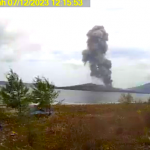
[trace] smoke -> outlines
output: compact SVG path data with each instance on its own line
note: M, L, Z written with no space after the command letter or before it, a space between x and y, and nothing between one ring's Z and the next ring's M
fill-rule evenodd
M91 74L89 74L93 77L95 77L102 80L106 87L107 86L112 86L111 73L111 61L105 58L105 55L107 51L108 47L106 41L108 41L108 35L105 30L103 26L94 26L87 34L88 39L87 42L87 49L82 52L83 57L82 60L84 63L85 65L88 61L90 65Z

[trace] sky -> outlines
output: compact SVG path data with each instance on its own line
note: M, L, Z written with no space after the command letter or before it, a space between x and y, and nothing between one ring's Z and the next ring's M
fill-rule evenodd
M91 7L73 8L62 7L56 8L49 7L38 8L14 7L10 8L6 7L0 9L0 35L0 80L6 80L5 76L11 67L22 78L24 82L32 82L33 78L39 75L47 78L57 86L64 86L96 82L98 80L93 80L90 76L90 71L88 65L84 66L82 59L82 51L87 47L86 43L87 39L86 35L89 30L96 25L103 25L106 31L109 35L108 50L106 57L112 61L112 78L114 87L127 88L141 85L150 82L150 41L149 43L150 35L150 19L149 15L150 11L149 7L150 1L148 0L91 0Z

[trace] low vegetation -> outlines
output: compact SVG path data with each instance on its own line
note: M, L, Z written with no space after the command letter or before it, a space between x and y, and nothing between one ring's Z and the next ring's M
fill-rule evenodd
M3 129L0 133L1 134L0 143L0 149L6 150L9 149L14 150L18 149L31 150L38 150L36 149L45 150L77 150L75 149L84 150L123 150L134 149L143 150L149 149L150 145L149 135L150 123L150 105L146 104L132 104L128 105L122 104L103 104L99 105L57 105L53 106L55 110L55 115L47 117L43 117L39 118L33 117L22 116L22 120L13 114L3 110L0 115L1 122Z
M54 90L54 85L49 83L47 79L38 77L34 79L32 92L28 92L28 90L23 83L16 73L11 70L8 79L8 85L1 90L1 98L7 107L5 108L0 108L0 150L150 150L150 108L149 99L147 103L133 103L134 101L130 94L122 95L118 104L85 105L53 105L54 111L55 109L55 114L47 116L39 117L41 116L32 116L27 112L28 104L31 102L36 102L41 107L46 107L51 108L52 104L55 100L59 93Z

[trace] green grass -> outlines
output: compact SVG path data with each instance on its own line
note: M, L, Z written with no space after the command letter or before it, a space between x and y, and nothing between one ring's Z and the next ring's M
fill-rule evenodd
M2 138L0 138L0 149L5 150L9 149L14 150L51 150L102 150L132 150L136 149L141 150L145 150L149 148L150 142L149 138L150 120L150 105L146 104L103 104L101 105L59 105L54 106L56 114L50 117L32 118L25 117L19 118L16 116L1 110L0 115L0 119L4 126L3 131L0 133ZM10 135L12 131L16 131L16 135L12 136Z

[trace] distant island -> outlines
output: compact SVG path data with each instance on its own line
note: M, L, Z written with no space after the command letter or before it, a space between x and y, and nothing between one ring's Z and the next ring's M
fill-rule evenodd
M138 92L146 93L150 94L150 83L147 83L136 87L128 88L128 90L134 90Z
M132 93L137 93L150 94L150 83L147 83L147 84L136 87L125 89L118 88L112 87L106 87L102 85L99 85L91 83L87 83L87 84L76 85L72 86L58 87L57 86L54 88L58 89L71 90L79 90L86 91L101 92L117 92ZM5 81L0 81L0 86L4 86L7 82ZM30 87L33 85L30 83L26 83L25 82L26 86Z
M91 83L87 83L87 84L76 85L72 86L60 87L56 87L56 89L60 89L71 90L77 90L88 91L103 92L117 92L132 93L138 93L149 94L150 92L149 93L141 90L142 91L138 90L137 91L133 88L127 89L116 88L112 87L106 87L102 85L99 85Z

